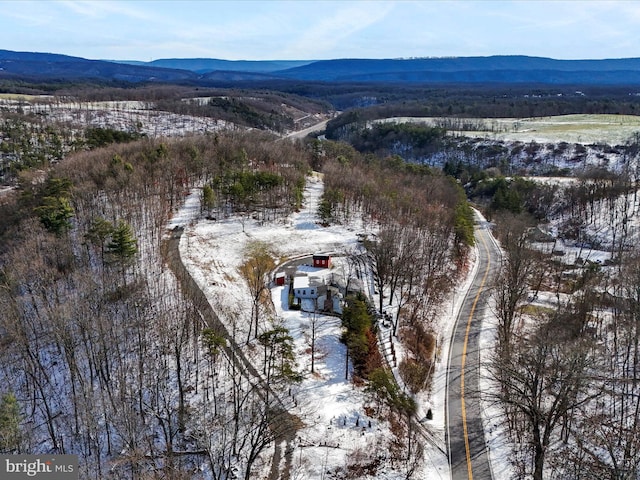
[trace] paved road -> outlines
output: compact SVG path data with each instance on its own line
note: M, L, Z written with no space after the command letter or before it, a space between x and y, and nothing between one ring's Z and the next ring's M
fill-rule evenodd
M478 341L482 319L489 294L487 289L492 283L499 266L500 253L492 238L487 222L481 222L476 229L476 240L478 247L478 268L458 315L452 336L448 370L447 415L447 441L452 480L493 479L488 459L478 393L479 365L479 354Z
M301 139L305 137L312 132L316 132L324 130L329 119L328 119L311 126L299 131L293 132L282 138Z

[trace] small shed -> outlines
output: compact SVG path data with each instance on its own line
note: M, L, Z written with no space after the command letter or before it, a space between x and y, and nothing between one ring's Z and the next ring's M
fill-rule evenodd
M318 253L313 255L313 267L318 268L330 268L331 266L331 256L328 254L322 254Z
M276 286L284 286L285 284L285 276L286 278L285 272L277 272L275 276L275 282Z

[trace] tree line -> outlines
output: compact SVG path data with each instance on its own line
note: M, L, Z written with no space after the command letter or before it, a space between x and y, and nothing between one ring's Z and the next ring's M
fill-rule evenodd
M616 258L616 266L606 267L590 261L573 270L575 275L564 275L572 267L553 260L531 247L531 235L536 221L526 214L503 213L496 216L500 241L506 255L493 294L497 319L497 348L492 362L491 377L496 381L496 390L487 396L501 405L515 454L512 462L518 476L540 479L553 475L575 478L637 478L640 471L639 443L640 413L637 407L639 361L637 305L637 247L627 247ZM529 305L530 299L549 292L556 300L549 307Z
M347 145L277 142L259 133L235 133L171 139L145 139L78 152L52 167L42 179L33 182L25 175L12 203L0 205L3 222L0 282L2 360L0 370L4 384L0 405L0 447L4 453L45 451L79 454L82 478L145 478L154 471L173 478L186 478L204 461L211 477L223 479L237 471L248 479L268 448L292 440L296 427L286 412L287 388L298 380L290 336L271 317L262 297L274 259L261 245L253 245L240 271L254 300L252 312L230 311L216 304L227 325L227 334L221 332L170 265L166 243L166 223L194 187L201 188L203 216L254 215L268 222L299 208L305 176L312 167L324 171L328 191L339 191L345 202L332 206L327 221L344 221L359 208L367 223L402 235L405 254L393 259L387 273L379 271L381 289L394 291L393 302L403 302L397 335L420 331L427 340L431 334L427 311L449 287L463 264L472 226L462 192L453 182L427 168L390 160L365 159ZM353 358L372 383L372 393L394 415L397 438L408 438L395 446L397 458L410 457L414 469L422 452L411 424L411 401L394 388L376 353L373 326L346 334L345 341L355 348ZM432 354L415 343L410 367L414 388L424 388L429 372L418 372L421 354L431 362ZM256 369L240 359L238 344L254 339L262 354ZM271 387L266 390L256 380L260 366ZM238 338L239 323L250 325L249 338ZM413 248L416 267L403 274ZM368 245L373 253L379 242L372 238ZM364 337L367 347L358 350Z
M371 355L379 323L371 320L372 311L378 316L390 306L394 309L392 335L399 337L407 350L405 357L396 360L405 383L414 394L429 388L434 366L435 343L441 328L436 320L438 309L466 268L469 249L473 244L473 215L462 188L437 170L403 161L397 156L382 158L362 154L343 143L324 142L312 144L314 159L324 172L325 191L320 203L320 216L326 224L361 221L367 234L362 240L362 250L351 252L348 257L353 270L370 268L376 293L368 310L359 298L352 299L345 310L346 331L343 340L348 346L357 374L371 382L371 389L394 414L408 440L403 444L410 451L415 442L411 417L415 409L410 397L397 391L392 373L377 354Z
M0 422L0 446L3 453L36 452L41 451L79 454L82 478L146 478L154 470L172 478L187 478L204 459L213 478L225 478L237 467L249 479L255 462L277 436L290 434L275 427L282 424L282 405L250 380L245 368L228 355L190 297L181 294L180 282L167 267L164 243L167 222L190 190L208 180L229 175L236 158L245 157L244 174L254 172L257 178L303 177L308 168L307 154L289 142L275 143L255 135L234 134L161 141L145 140L76 153L51 168L42 182L24 182L11 203L1 205L3 219L0 285L2 360L0 370L3 382ZM283 342L264 339L269 358L276 358ZM279 210L295 209L294 195L279 198ZM277 372L281 362L272 362L269 371ZM273 384L280 382L279 374L273 373Z

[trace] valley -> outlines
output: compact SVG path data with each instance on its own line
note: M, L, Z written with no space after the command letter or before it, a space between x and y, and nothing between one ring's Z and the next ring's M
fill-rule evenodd
M0 0L0 411L0 480L45 476L77 480L640 480L640 55L640 2L601 0L520 0L516 2L355 0L292 1Z
M638 230L637 173L638 169L637 118L629 115L587 114L533 118L397 117L339 127L367 139L349 144L314 136L343 115L323 104L282 97L279 124L250 125L272 101L273 94L227 95L173 98L167 111L151 100L90 101L34 96L5 96L0 102L3 125L0 153L4 184L2 200L2 305L6 313L0 329L6 350L2 376L11 382L14 397L3 396L3 412L11 399L31 407L30 422L22 422L0 446L5 450L48 450L79 454L83 478L132 477L149 467L172 475L197 470L190 478L429 478L446 478L473 469L457 457L465 437L452 440L446 400L448 359L472 355L481 363L464 374L472 396L486 403L469 409L478 440L486 437L487 455L497 479L531 468L529 446L544 439L527 438L527 397L515 396L528 385L508 383L509 398L495 396L507 373L517 380L536 364L541 375L579 371L563 388L575 396L570 410L539 412L553 417L556 425L545 439L546 464L531 475L564 469L555 459L564 454L592 473L609 465L579 459L602 439L576 444L600 408L634 432L634 417L618 409L636 395L633 385L614 383L634 373L627 366L633 332L630 290ZM280 264L321 251L335 255L331 274L364 285L360 295L342 298L347 318L290 308L288 287L274 287L272 275ZM460 309L472 283L489 230L498 238L503 260L492 259L496 281L488 277L476 314ZM206 104L221 97L240 107L238 124L195 108L189 113L175 113L178 102ZM179 254L196 285L186 283L167 266L166 240L179 231ZM217 328L183 289L197 287L225 329ZM456 350L457 327L473 324L474 345L466 353ZM479 222L484 240L475 245L470 200L491 222ZM541 325L556 333L556 340L532 345ZM373 140L366 129L384 123L398 125ZM536 357L534 348L556 348L551 355ZM632 468L635 454L619 459ZM550 385L541 396L561 394ZM567 359L560 353L565 347L575 355ZM95 406L103 416L88 418ZM412 145L411 138L431 140Z

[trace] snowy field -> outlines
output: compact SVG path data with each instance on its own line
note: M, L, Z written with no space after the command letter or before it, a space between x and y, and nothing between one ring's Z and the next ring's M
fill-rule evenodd
M640 116L600 114L575 114L547 117L482 119L478 118L460 119L462 121L483 126L482 130L472 131L449 131L450 134L494 140L546 143L558 143L562 142L588 144L601 143L606 143L610 145L622 145L635 134L640 131ZM393 122L400 123L411 122L435 126L443 119L430 117L400 117L380 120L376 122Z

